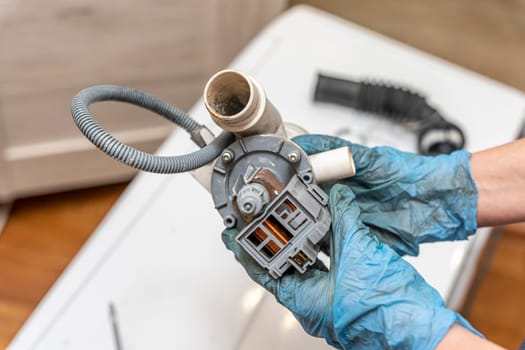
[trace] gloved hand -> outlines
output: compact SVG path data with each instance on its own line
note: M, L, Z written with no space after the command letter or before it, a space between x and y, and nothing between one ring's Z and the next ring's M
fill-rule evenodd
M356 167L356 175L342 182L350 187L356 196L357 202L361 210L361 219L379 240L387 244L400 254L418 255L419 243L439 241L463 240L476 231L477 189L470 173L470 153L463 151L457 151L451 154L432 157L402 152L389 147L377 147L371 148L351 143L338 137L315 135L302 135L293 139L308 155L346 146L350 147Z
M235 242L236 230L224 230L222 237L226 246L244 267L252 279L274 294L277 300L293 313L307 333L317 337L324 337L329 344L341 349L432 349L442 339L452 324L457 323L477 333L461 316L446 308L439 294L423 280L413 267L387 246L377 241L359 219L360 211L353 194L348 187L338 184L331 189L329 203L332 219L332 231L330 235L330 271L313 268L302 274L294 270L275 281Z

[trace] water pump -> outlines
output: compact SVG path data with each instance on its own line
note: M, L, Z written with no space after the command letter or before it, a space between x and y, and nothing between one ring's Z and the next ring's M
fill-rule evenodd
M83 90L73 99L72 114L77 125L87 138L108 155L130 166L146 171L161 173L176 173L189 171L212 195L215 207L221 216L226 227L240 230L236 238L239 245L275 278L280 278L291 266L302 273L315 263L320 249L319 243L329 230L331 219L327 206L328 198L319 185L343 179L355 175L355 169L350 149L346 147L309 156L289 138L305 131L298 126L284 123L278 111L266 97L263 89L256 80L238 71L224 70L211 77L204 90L204 103L214 122L224 130L217 138L204 125L200 125L185 113L163 101L137 90L115 86L95 86ZM192 139L201 149L188 155L165 157L145 153L123 144L111 136L98 124L89 111L89 104L110 100L130 103L150 110L177 124L190 133Z

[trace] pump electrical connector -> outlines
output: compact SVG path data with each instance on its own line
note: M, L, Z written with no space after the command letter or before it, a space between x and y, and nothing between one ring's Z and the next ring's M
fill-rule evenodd
M325 235L329 228L331 220L327 205L328 197L315 182L311 165L305 153L294 143L278 136L258 135L240 139L228 147L219 158L213 169L211 190L215 206L223 218L225 226L241 230L235 239L249 254L275 278L279 278L291 265L299 271L303 272L316 261L319 250L318 243Z

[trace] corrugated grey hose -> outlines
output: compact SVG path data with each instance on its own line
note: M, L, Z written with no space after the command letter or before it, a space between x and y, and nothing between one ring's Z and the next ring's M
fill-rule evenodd
M124 144L112 136L94 119L88 108L92 103L106 101L116 101L129 103L144 108L162 116L168 120L180 126L192 135L203 127L193 119L185 112L160 99L135 89L110 85L99 85L84 89L75 96L72 102L71 112L75 122L83 134L97 147L111 157L122 162L127 165L144 171L167 174L184 172L194 170L210 162L219 156L224 149L234 141L234 135L228 132L223 132L208 145L197 151L185 155L175 156L159 156L144 152Z

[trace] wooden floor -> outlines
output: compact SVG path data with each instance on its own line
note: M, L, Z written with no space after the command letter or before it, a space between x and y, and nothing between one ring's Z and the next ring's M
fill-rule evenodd
M489 339L510 349L517 349L525 338L525 225L515 225L507 227L502 238L497 247L489 269L479 289L475 292L472 306L469 313L465 315L473 325Z
M521 89L525 91L525 71L522 66L525 61L525 2L505 0L444 0L440 1L402 0L357 0L319 1L300 1L311 3L378 31ZM0 350L5 347L111 206L125 188L125 184L20 200L14 203L12 214L0 239ZM511 349L516 349L525 335L525 227L517 225L507 229L497 248L488 272L474 296L468 317L475 326L489 338Z
M51 286L103 218L126 186L122 184L79 191L20 200L15 202L9 219L0 238L0 349L4 349Z

